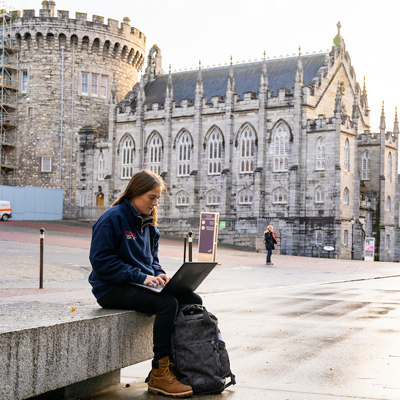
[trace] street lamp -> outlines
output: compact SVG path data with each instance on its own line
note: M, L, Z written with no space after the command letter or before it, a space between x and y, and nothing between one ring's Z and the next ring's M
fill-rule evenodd
M354 235L354 228L355 218L353 217L351 218L352 230L352 244L351 255L351 259L354 260L354 239L353 241Z

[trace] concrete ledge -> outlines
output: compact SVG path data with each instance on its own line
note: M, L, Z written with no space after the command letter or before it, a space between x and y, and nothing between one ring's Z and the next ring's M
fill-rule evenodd
M16 322L13 330L1 327L0 334L0 400L20 400L58 389L105 374L116 371L122 368L152 358L152 333L154 317L132 311L104 310L95 305L80 305L78 313L71 312L71 307L62 304L30 303L12 303L1 305L1 320L8 319ZM21 320L28 324L38 325L38 315L45 319L37 326L21 329Z

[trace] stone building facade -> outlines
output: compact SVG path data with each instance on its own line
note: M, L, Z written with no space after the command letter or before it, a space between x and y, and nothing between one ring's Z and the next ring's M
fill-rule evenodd
M330 52L217 67L163 74L161 51L155 44L149 51L146 71L138 84L137 74L144 64L146 39L143 33L130 26L128 17L122 23L109 19L107 25L98 15L88 22L86 14L77 13L75 19L70 19L68 11L55 11L55 1L43 1L39 16L31 9L12 13L12 32L19 55L20 67L18 116L17 177L19 185L64 188L65 217L95 218L118 197L135 171L144 168L152 169L164 178L168 189L159 206L162 233L181 234L198 227L200 211L216 211L225 225L218 235L223 242L262 248L262 234L269 224L274 225L279 241L279 250L285 254L313 256L326 245L335 248L331 256L362 258L364 237L376 237L376 252L381 260L398 260L400 255L399 236L398 128L397 112L392 133L387 131L383 107L379 133L371 133L366 85L360 86L339 29Z
M16 179L18 187L26 185L64 189L64 215L71 217L75 216L76 190L87 195L80 197L80 205L93 206L97 200L92 180L86 179L77 182L77 169L81 170L80 177L85 175L86 166L78 163L77 146L78 131L87 126L94 126L97 140L101 142L108 137L108 116L112 83L116 84L122 93L127 93L137 83L137 76L145 60L146 37L142 32L130 26L128 17L120 24L115 20L109 19L105 25L103 17L94 15L91 21L87 21L87 14L76 13L75 19L70 19L68 11L55 10L55 1L43 1L39 16L35 15L35 10L24 10L22 16L19 11L11 11L14 42L19 54L19 87L18 120L17 167Z
M376 252L381 260L399 260L399 186L397 178L398 142L397 114L393 132L387 132L383 108L379 133L370 133L369 112L366 85L359 85L339 28L331 52L257 62L166 74L161 73L160 50L154 46L150 52L146 72L141 81L118 104L114 86L109 114L109 130L107 141L95 140L94 132L82 132L80 136L81 152L93 167L94 187L99 186L106 206L110 206L127 184L132 173L142 168L152 169L163 177L168 187L168 195L163 196L159 208L163 232L180 234L197 227L200 211L218 211L225 226L218 235L223 242L262 248L262 233L270 223L278 233L280 251L285 254L312 256L324 246L333 246L332 256L350 259L352 252L357 260L363 256L363 243L366 236L376 236ZM92 139L94 144L86 153L83 145Z

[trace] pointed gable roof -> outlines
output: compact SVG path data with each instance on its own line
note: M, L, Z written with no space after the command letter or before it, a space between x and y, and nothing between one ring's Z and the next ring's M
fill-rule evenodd
M269 88L276 94L278 89L283 88L292 89L297 67L297 57L292 57L283 59L267 60ZM252 92L257 93L259 90L259 84L263 61L245 64L239 64L233 65L233 69L237 95L238 93L242 99L245 92ZM212 96L219 95L224 97L226 93L226 85L230 66L202 69L202 74L205 96L210 100ZM179 103L184 99L193 99L198 73L197 69L192 71L177 72L172 74L175 101ZM146 103L151 104L157 102L164 103L165 99L165 92L168 80L168 74L160 74L153 80L147 83L145 88L146 98ZM318 53L320 54L302 56L304 79L304 85L308 86L316 75L318 71L324 64L326 53Z

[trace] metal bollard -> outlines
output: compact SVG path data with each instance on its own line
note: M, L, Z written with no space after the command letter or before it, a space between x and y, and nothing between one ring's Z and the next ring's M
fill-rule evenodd
M187 240L185 236L184 239L184 250L183 259L183 263L187 262L186 261L186 249L187 245L186 247Z
M194 232L190 231L188 233L188 238L189 250L188 254L189 258L189 262L192 262L192 243L193 239L192 237L193 233Z
M39 289L43 289L43 259L44 241L44 233L45 229L44 228L40 228L40 276Z

